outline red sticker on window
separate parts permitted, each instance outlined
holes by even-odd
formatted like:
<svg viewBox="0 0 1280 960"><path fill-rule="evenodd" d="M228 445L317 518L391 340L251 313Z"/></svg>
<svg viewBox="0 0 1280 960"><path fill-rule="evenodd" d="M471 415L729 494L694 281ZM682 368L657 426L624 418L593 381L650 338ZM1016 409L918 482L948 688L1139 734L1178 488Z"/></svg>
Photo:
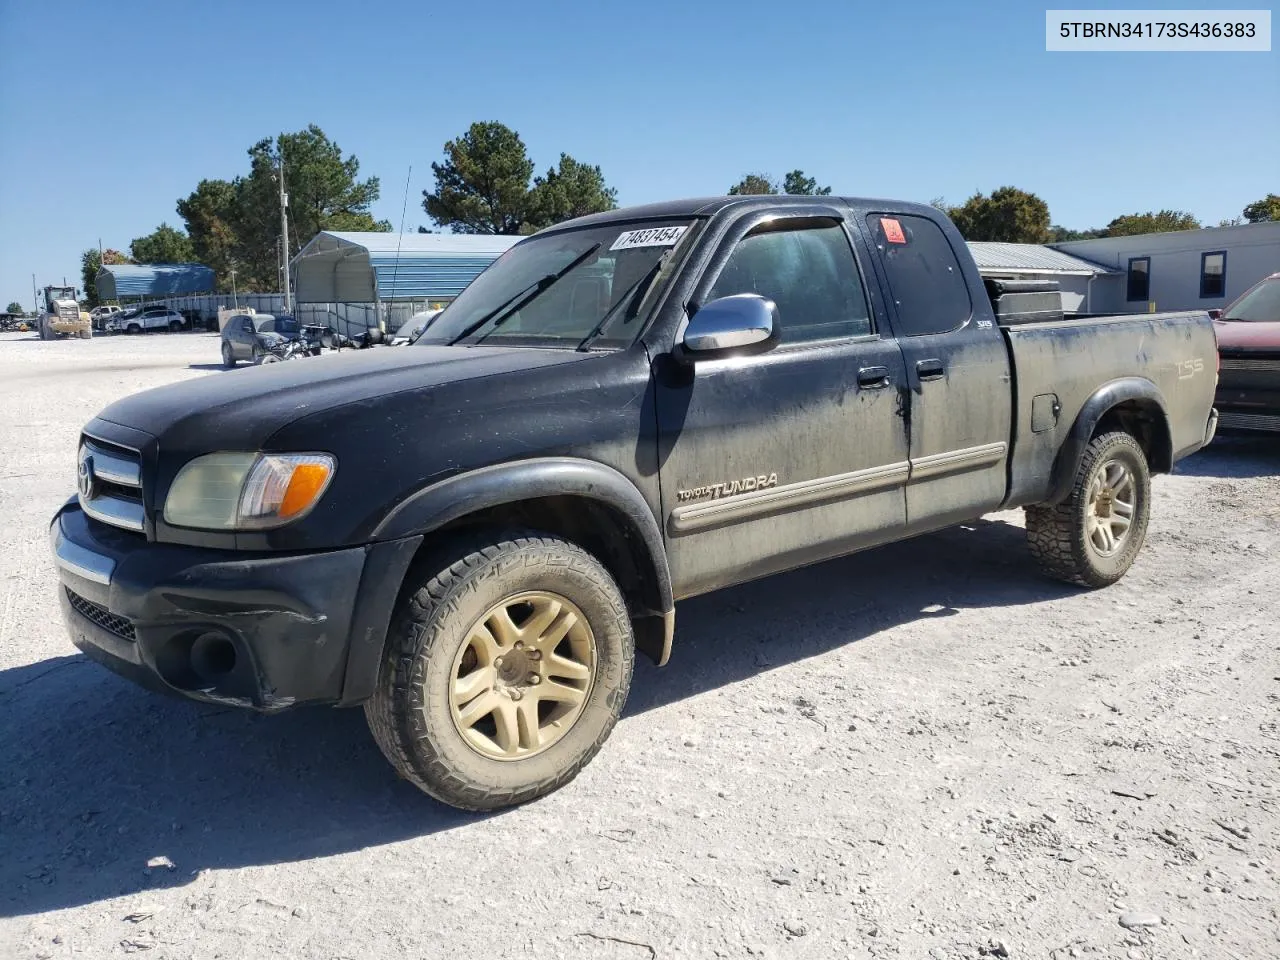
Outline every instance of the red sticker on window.
<svg viewBox="0 0 1280 960"><path fill-rule="evenodd" d="M886 239L889 243L900 244L905 244L907 241L901 225L897 219L889 218L880 218L880 223L884 232Z"/></svg>

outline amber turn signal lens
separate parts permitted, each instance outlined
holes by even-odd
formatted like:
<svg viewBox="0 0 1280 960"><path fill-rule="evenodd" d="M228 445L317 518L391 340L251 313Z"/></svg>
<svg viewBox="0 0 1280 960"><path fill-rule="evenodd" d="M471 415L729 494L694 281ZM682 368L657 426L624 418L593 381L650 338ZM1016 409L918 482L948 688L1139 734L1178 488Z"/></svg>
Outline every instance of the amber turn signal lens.
<svg viewBox="0 0 1280 960"><path fill-rule="evenodd" d="M310 508L324 489L331 475L331 466L323 463L303 463L295 467L283 498L277 512L279 519L285 520Z"/></svg>

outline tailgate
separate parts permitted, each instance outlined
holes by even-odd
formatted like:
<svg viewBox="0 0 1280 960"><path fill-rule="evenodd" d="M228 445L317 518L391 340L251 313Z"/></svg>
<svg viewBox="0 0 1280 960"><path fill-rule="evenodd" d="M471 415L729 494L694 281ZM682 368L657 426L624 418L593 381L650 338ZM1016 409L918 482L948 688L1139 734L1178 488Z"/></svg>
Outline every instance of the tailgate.
<svg viewBox="0 0 1280 960"><path fill-rule="evenodd" d="M1168 417L1174 458L1202 444L1216 384L1217 352L1212 323L1203 311L1080 319L1004 328L1013 367L1015 415L1011 444L1009 505L1041 502L1048 494L1055 460L1085 404L1106 385L1134 377L1152 383Z"/></svg>

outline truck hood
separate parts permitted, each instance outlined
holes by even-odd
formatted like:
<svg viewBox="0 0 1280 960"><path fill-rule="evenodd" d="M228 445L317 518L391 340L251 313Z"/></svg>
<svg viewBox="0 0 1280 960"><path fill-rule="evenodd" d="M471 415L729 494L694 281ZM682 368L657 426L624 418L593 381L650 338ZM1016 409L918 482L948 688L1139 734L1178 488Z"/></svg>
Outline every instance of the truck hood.
<svg viewBox="0 0 1280 960"><path fill-rule="evenodd" d="M161 450L258 449L275 432L296 419L322 411L406 391L418 391L450 383L581 361L593 355L569 350L486 347L413 346L400 348L379 347L330 353L321 356L240 369L143 391L109 405L97 419L139 431L159 439Z"/></svg>
<svg viewBox="0 0 1280 960"><path fill-rule="evenodd" d="M1233 351L1246 350L1280 350L1280 321L1220 321L1215 321L1215 329L1219 348Z"/></svg>

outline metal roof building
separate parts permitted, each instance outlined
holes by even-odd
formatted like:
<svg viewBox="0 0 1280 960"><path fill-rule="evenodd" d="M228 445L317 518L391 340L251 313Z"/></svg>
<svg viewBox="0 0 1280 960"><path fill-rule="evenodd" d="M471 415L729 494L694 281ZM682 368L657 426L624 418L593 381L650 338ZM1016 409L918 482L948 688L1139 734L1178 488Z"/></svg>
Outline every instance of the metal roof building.
<svg viewBox="0 0 1280 960"><path fill-rule="evenodd" d="M1068 315L1098 312L1100 302L1110 302L1112 288L1120 287L1121 271L1044 245L998 242L967 242L982 276L1037 280L1050 280L1058 283L1064 312Z"/></svg>
<svg viewBox="0 0 1280 960"><path fill-rule="evenodd" d="M206 266L195 264L130 264L101 266L96 275L95 279L99 300L119 300L125 298L171 297L213 291L216 285L214 271Z"/></svg>
<svg viewBox="0 0 1280 960"><path fill-rule="evenodd" d="M466 285L499 256L523 238L515 236L439 234L401 234L378 232L324 232L317 234L293 259L296 299L303 303L367 303L403 300L448 300L457 296Z"/></svg>
<svg viewBox="0 0 1280 960"><path fill-rule="evenodd" d="M1042 245L999 242L968 242L968 246L982 274L1021 275L1027 274L1038 275L1095 276L1118 273L1116 269Z"/></svg>

